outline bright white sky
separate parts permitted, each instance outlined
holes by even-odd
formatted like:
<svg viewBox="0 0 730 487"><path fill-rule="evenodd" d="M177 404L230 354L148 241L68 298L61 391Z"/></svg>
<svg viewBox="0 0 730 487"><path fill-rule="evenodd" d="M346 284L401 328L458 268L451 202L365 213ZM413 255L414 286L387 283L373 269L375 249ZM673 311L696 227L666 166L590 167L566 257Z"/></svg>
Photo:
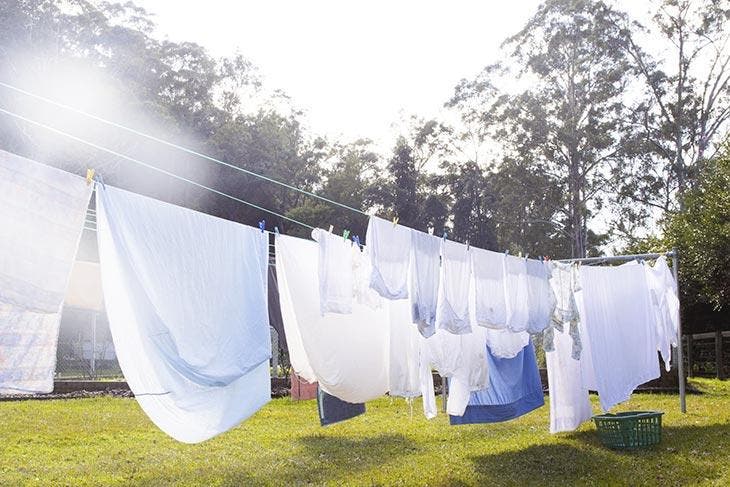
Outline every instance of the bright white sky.
<svg viewBox="0 0 730 487"><path fill-rule="evenodd" d="M389 145L396 135L394 124L412 114L427 117L437 115L460 79L473 77L485 66L497 60L501 41L519 30L538 7L540 0L514 0L510 2L475 0L427 1L401 0L356 2L337 0L316 0L246 1L212 0L189 2L174 0L138 0L138 4L156 16L160 36L175 41L194 41L206 47L216 56L232 55L238 50L258 66L268 88L279 88L291 96L296 107L305 110L308 126L316 133L349 141L361 137L371 138L383 145Z"/></svg>

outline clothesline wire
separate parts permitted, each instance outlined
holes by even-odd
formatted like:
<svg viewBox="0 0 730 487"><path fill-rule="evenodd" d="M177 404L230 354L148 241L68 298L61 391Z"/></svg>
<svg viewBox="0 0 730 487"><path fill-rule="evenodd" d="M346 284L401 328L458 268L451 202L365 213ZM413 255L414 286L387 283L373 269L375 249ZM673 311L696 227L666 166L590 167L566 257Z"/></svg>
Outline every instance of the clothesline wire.
<svg viewBox="0 0 730 487"><path fill-rule="evenodd" d="M126 131L133 134L205 159L212 162L222 165L249 175L309 196L339 207L352 211L365 216L369 216L367 213L361 210L314 193L257 173L191 149L145 133L76 108L14 86L4 82L0 81L0 86L7 88L31 97L87 117L97 121Z"/></svg>
<svg viewBox="0 0 730 487"><path fill-rule="evenodd" d="M295 219L282 214L212 188L174 173L149 164L116 151L107 148L73 135L61 130L0 107L0 112L28 123L35 125L93 148L110 154L177 179L249 206L310 229L314 231L315 227Z"/></svg>

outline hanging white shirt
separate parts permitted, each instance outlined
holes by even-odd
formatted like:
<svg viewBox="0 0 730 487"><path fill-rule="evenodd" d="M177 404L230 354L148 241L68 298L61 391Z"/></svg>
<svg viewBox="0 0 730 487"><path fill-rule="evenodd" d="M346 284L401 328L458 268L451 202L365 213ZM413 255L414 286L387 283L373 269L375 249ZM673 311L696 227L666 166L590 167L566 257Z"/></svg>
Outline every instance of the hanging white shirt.
<svg viewBox="0 0 730 487"><path fill-rule="evenodd" d="M471 267L468 247L460 243L448 240L443 240L441 254L442 258L438 301L437 305L436 324L436 329L442 329L455 334L464 334L471 332L471 326L469 314L469 297L471 277Z"/></svg>
<svg viewBox="0 0 730 487"><path fill-rule="evenodd" d="M0 150L0 394L52 393L61 310L81 234L92 188L83 178Z"/></svg>
<svg viewBox="0 0 730 487"><path fill-rule="evenodd" d="M506 312L506 324L509 329L514 332L521 332L528 329L529 319L529 298L528 291L526 259L510 255L506 255L504 259Z"/></svg>
<svg viewBox="0 0 730 487"><path fill-rule="evenodd" d="M369 221L366 237L366 245L370 253L372 269L370 281L370 286L382 296L387 299L404 299L408 297L408 273L411 245L411 229L400 225L396 225L380 218L372 216Z"/></svg>
<svg viewBox="0 0 730 487"><path fill-rule="evenodd" d="M259 230L108 186L97 190L98 239L104 297L116 354L125 377L140 406L158 427L177 440L188 443L200 442L226 431L251 415L270 400L269 358L271 354L267 296L268 236Z"/></svg>
<svg viewBox="0 0 730 487"><path fill-rule="evenodd" d="M440 271L440 260L441 238L414 230L411 233L412 247L410 273L410 297L412 321L417 325L420 332L424 337L432 336L436 329L436 313L438 300Z"/></svg>
<svg viewBox="0 0 730 487"><path fill-rule="evenodd" d="M506 328L506 313L504 263L504 254L476 248L472 248L470 252L474 277L476 297L475 308L475 320L478 325L490 328L501 329Z"/></svg>
<svg viewBox="0 0 730 487"><path fill-rule="evenodd" d="M320 314L331 313L338 313L347 314L352 313L354 291L353 280L353 261L352 242L322 229L314 229L311 236L318 244L318 278L320 290Z"/></svg>
<svg viewBox="0 0 730 487"><path fill-rule="evenodd" d="M603 410L607 411L615 405L627 400L636 387L659 376L659 369L651 304L651 299L643 266L637 264L612 267L580 266L581 289L579 303L581 320L589 346L588 350L593 369L595 384ZM583 355L587 352L584 346Z"/></svg>

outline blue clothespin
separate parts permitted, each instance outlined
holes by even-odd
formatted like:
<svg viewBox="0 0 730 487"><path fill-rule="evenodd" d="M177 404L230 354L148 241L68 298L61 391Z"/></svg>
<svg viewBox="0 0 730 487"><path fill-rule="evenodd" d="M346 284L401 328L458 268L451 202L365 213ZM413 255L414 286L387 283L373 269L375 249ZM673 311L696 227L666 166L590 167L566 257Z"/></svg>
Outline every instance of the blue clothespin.
<svg viewBox="0 0 730 487"><path fill-rule="evenodd" d="M106 189L105 184L103 180L103 178L101 174L96 173L94 177L94 180L101 185L104 190Z"/></svg>
<svg viewBox="0 0 730 487"><path fill-rule="evenodd" d="M352 239L358 247L358 248L361 247L360 239L358 235L356 235L352 237Z"/></svg>
<svg viewBox="0 0 730 487"><path fill-rule="evenodd" d="M258 225L262 233L266 232L265 231L265 220L263 220L258 222Z"/></svg>
<svg viewBox="0 0 730 487"><path fill-rule="evenodd" d="M443 235L443 239L446 240L447 236L447 232L448 231L444 230Z"/></svg>
<svg viewBox="0 0 730 487"><path fill-rule="evenodd" d="M343 229L343 238L345 241L348 240L349 234L350 234L350 230L345 229L344 231Z"/></svg>

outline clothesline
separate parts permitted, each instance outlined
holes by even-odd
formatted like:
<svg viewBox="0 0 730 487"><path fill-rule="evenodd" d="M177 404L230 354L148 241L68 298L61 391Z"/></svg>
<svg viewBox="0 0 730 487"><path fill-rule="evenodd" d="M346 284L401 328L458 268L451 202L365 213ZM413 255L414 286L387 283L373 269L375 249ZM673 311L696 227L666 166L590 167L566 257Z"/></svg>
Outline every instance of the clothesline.
<svg viewBox="0 0 730 487"><path fill-rule="evenodd" d="M295 219L223 192L163 169L157 167L126 155L99 145L38 121L34 120L0 107L0 112L23 121L40 127L60 135L66 136L71 139L88 146L145 167L159 172L222 196L252 207L283 219L313 230L315 227Z"/></svg>
<svg viewBox="0 0 730 487"><path fill-rule="evenodd" d="M592 414L587 389L597 390L604 412L627 399L637 385L659 376L658 350L667 365L678 335L676 287L666 260L660 253L656 264L596 268L524 259L468 247L374 217L368 224L368 253L358 252L344 239L320 229L312 240L276 235L278 290L293 370L343 401L361 403L387 393L404 397L423 396L426 417L435 415L432 369L448 379L450 423L504 421L533 410L544 402L530 336L543 332L551 395L551 432L573 430ZM45 219L24 217L40 208L59 208L58 217L69 221L58 228L79 228L98 220L99 251L106 305L122 370L146 413L165 431L182 441L202 441L235 425L268 401L269 347L266 267L270 242L260 227L241 225L99 183L96 189L98 219L86 212L92 188L84 179L31 161L21 164L22 158L3 152L0 167L4 169L3 192L26 198L27 204L1 212L9 229L31 225L35 236L46 236ZM35 238L44 245L28 246L19 238L0 254L6 261L29 251L42 256L54 250L57 238ZM37 190L67 186L79 195L72 215L53 191ZM25 381L38 369L30 360L24 369L5 370L7 381ZM78 239L66 231L65 267L70 266ZM58 326L61 291L47 305ZM40 352L20 344L11 351L34 359ZM255 393L256 400L245 407L228 408L225 404L240 404ZM35 270L41 285L49 267L40 264ZM23 291L30 274L8 289ZM47 342L42 353L51 358L55 342ZM53 366L44 363L43 376L52 378ZM21 330L35 329L30 315ZM324 422L327 405L320 403L320 419ZM57 272L59 287L69 271ZM195 392L195 412L186 406ZM0 266L12 278L13 266ZM148 394L174 390L165 397ZM637 256L617 256L610 259L631 259ZM27 305L37 307L38 297ZM574 414L571 405L582 407Z"/></svg>
<svg viewBox="0 0 730 487"><path fill-rule="evenodd" d="M330 199L274 179L226 162L213 157L162 139L84 111L14 86L4 82L0 81L0 86L4 87L64 109L87 117L105 124L109 125L162 144L205 159L210 161L286 188L326 202L349 210L365 216L369 216L366 212L339 202Z"/></svg>

